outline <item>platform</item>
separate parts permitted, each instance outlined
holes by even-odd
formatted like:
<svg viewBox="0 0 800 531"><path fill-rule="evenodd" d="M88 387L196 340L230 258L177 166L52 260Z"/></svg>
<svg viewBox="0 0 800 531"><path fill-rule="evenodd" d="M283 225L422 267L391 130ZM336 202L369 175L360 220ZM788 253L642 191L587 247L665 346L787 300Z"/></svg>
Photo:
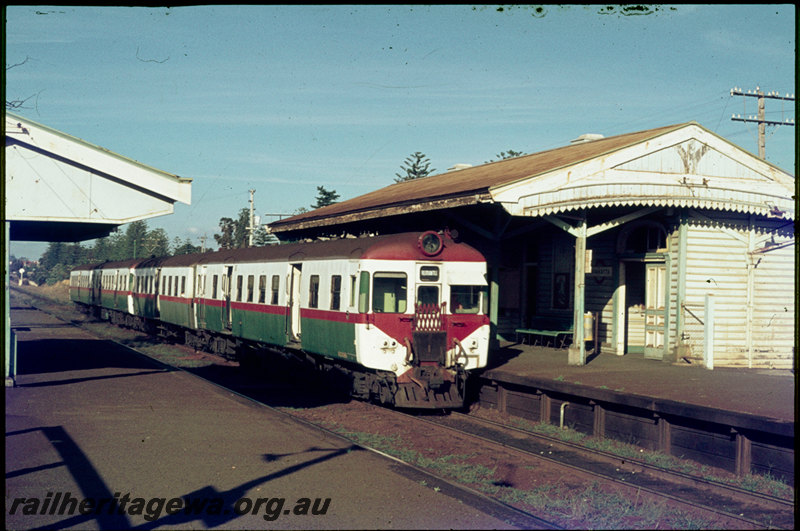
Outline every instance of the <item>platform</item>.
<svg viewBox="0 0 800 531"><path fill-rule="evenodd" d="M568 366L567 351L509 343L491 356L489 367L477 375L480 405L533 421L561 425L593 436L616 439L649 450L656 450L742 475L751 473L768 474L793 483L796 388L794 371L719 367L712 370L686 363L674 364L644 358L642 354L589 356L585 366Z"/></svg>
<svg viewBox="0 0 800 531"><path fill-rule="evenodd" d="M781 422L795 422L795 376L793 371L783 370L718 367L710 371L700 365L683 362L672 364L644 358L642 354L629 354L622 356L611 354L589 355L585 366L568 366L566 350L507 343L490 362L490 366L482 375L487 378L515 383L540 385L545 382L564 388L586 387L654 400L667 401L718 410L757 416Z"/></svg>
<svg viewBox="0 0 800 531"><path fill-rule="evenodd" d="M118 344L105 341L34 310L12 309L12 325L17 330L19 369L15 388L6 388L6 528L42 528L118 529L127 528L379 529L512 528L503 515L445 485L438 489L394 462L183 372L161 365Z"/></svg>

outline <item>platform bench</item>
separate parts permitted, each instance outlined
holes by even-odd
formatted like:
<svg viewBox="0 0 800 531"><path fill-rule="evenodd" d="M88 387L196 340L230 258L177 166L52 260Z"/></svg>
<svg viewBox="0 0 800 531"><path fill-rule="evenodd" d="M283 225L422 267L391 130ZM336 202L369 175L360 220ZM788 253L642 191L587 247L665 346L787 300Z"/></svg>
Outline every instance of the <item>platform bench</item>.
<svg viewBox="0 0 800 531"><path fill-rule="evenodd" d="M554 344L558 344L559 348L563 348L567 340L573 333L573 323L572 319L547 316L540 316L531 318L529 327L516 329L517 341L524 343L524 337L529 336L533 341L532 345L537 345L542 338L552 338ZM522 341L519 340L522 336Z"/></svg>

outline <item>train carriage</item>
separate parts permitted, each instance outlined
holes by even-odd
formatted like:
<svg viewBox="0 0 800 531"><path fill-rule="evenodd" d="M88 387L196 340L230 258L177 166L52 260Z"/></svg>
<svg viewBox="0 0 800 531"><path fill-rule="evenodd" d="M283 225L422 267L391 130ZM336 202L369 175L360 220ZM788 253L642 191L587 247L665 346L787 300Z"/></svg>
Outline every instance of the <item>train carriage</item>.
<svg viewBox="0 0 800 531"><path fill-rule="evenodd" d="M92 280L94 265L84 265L74 268L70 273L69 291L70 299L73 303L84 305L92 305L94 301L92 295Z"/></svg>
<svg viewBox="0 0 800 531"><path fill-rule="evenodd" d="M123 266L104 265L96 276L107 289L105 299L91 299L97 306L130 314L174 336L184 333L188 345L236 356L256 354L265 357L270 350L299 353L325 368L333 368L349 376L354 396L375 398L382 402L407 407L438 408L460 407L464 402L467 371L486 366L489 341L485 258L471 246L453 241L449 234L430 231L234 250L139 261L126 274ZM130 290L127 308L109 297L121 288ZM77 283L85 274L81 268L75 268Z"/></svg>
<svg viewBox="0 0 800 531"><path fill-rule="evenodd" d="M132 277L131 312L133 315L146 320L159 320L158 303L158 292L160 272L160 266L164 258L151 258L139 262L134 268Z"/></svg>
<svg viewBox="0 0 800 531"><path fill-rule="evenodd" d="M160 321L189 329L196 329L196 324L194 304L195 280L195 268L193 264L196 259L189 255L164 259L159 263L157 275L158 280L156 309Z"/></svg>

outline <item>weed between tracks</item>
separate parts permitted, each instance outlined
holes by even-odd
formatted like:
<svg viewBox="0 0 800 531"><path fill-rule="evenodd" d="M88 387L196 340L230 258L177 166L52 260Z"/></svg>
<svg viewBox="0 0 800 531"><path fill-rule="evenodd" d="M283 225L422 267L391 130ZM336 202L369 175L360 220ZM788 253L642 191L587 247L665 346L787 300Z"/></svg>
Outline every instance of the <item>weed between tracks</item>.
<svg viewBox="0 0 800 531"><path fill-rule="evenodd" d="M518 488L504 480L497 468L476 463L474 453L440 455L435 448L416 449L411 442L399 435L388 435L351 430L334 422L324 422L325 427L360 444L373 448L449 480L462 484L507 503L537 514L570 528L593 529L656 529L661 528L684 529L709 529L715 527L715 522L670 508L665 502L638 495L632 500L627 498L612 490L605 489L596 481L578 490L568 481L544 484L528 488ZM524 467L527 472L535 474L535 467Z"/></svg>
<svg viewBox="0 0 800 531"><path fill-rule="evenodd" d="M624 458L640 461L649 465L728 485L752 492L764 494L784 499L794 499L794 491L792 487L768 474L750 474L737 477L733 475L721 475L711 468L701 464L657 451L648 450L626 443L605 438L598 439L571 429L562 429L556 425L545 423L533 423L519 418L509 417L508 424L519 429L544 435L591 449L601 451Z"/></svg>

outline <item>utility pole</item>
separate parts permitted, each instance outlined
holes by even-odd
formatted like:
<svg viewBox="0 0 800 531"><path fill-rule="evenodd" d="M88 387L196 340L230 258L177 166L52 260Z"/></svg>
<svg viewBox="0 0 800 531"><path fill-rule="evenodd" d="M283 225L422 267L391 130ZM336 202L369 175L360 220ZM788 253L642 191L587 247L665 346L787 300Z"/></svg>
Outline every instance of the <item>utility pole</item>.
<svg viewBox="0 0 800 531"><path fill-rule="evenodd" d="M201 244L201 252L204 253L205 253L205 244L207 237L208 236L204 235L199 237Z"/></svg>
<svg viewBox="0 0 800 531"><path fill-rule="evenodd" d="M254 197L255 189L249 190L250 196L250 201L249 199L250 206L250 210L249 227L248 231L249 235L249 239L248 248L253 246L255 226L254 207Z"/></svg>
<svg viewBox="0 0 800 531"><path fill-rule="evenodd" d="M784 121L776 121L766 120L765 115L765 99L775 99L791 101L795 101L794 94L782 96L775 90L765 94L758 86L755 91L750 90L745 93L741 88L734 87L730 92L731 96L736 95L740 95L746 97L757 97L758 112L757 116L748 116L744 118L740 115L733 115L731 119L734 121L749 122L754 122L758 123L758 157L765 161L765 133L767 124L776 126L783 125L795 126L794 119L787 119Z"/></svg>

